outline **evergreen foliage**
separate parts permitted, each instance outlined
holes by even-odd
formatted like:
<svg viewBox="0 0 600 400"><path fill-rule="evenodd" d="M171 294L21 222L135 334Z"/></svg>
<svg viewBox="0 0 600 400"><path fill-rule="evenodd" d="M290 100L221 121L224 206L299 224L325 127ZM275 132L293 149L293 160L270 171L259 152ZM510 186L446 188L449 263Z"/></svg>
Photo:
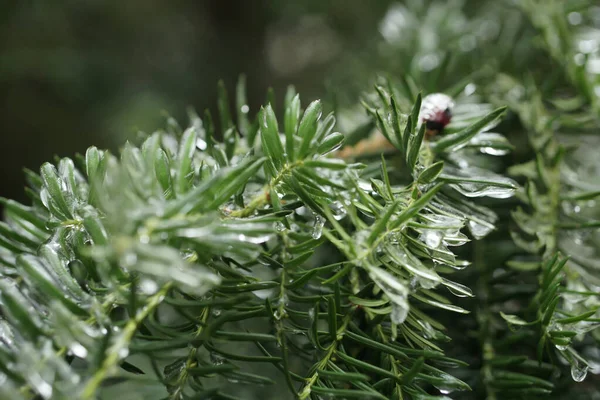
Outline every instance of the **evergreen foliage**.
<svg viewBox="0 0 600 400"><path fill-rule="evenodd" d="M0 224L0 399L124 398L187 399L243 399L268 396L270 384L278 388L271 398L469 399L594 398L599 395L594 374L600 372L598 237L600 224L597 146L600 122L600 9L587 2L522 0L517 7L502 5L467 18L453 1L427 9L409 2L404 28L417 38L422 27L415 21L435 21L445 14L447 22L427 27L449 39L443 62L429 71L405 56L400 67L390 55L427 53L416 42L388 40L380 49L381 62L404 72L377 79L373 89L354 102L304 103L291 86L279 106L271 90L261 110L249 112L242 76L231 103L224 83L219 84L218 115L189 113L189 126L183 129L171 118L166 129L149 135L138 145L127 142L118 156L91 146L84 156L44 164L38 172L26 171L31 206L4 199L5 221ZM418 115L423 95L439 91L455 96L454 117L441 136L428 137ZM507 61L512 51L506 39L536 40L536 50L523 56L547 59L553 70L526 70ZM339 159L337 150L367 137L376 129L395 147L384 155L354 154L352 159ZM501 26L494 39L483 35L480 54L453 54L460 42L494 12ZM496 50L498 62L481 71L474 67ZM448 23L468 19L460 28Z"/></svg>

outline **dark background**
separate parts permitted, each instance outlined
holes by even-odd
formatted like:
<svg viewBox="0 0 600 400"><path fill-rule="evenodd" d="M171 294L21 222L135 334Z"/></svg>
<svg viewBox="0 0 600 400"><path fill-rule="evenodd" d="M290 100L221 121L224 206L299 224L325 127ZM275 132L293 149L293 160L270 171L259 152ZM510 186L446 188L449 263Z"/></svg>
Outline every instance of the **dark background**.
<svg viewBox="0 0 600 400"><path fill-rule="evenodd" d="M250 105L255 107L264 100L266 89L271 85L282 98L286 85L294 84L305 101L323 96L329 76L345 69L339 62L348 63L371 47L370 42L379 40L378 23L391 1L366 2L359 0L301 0L295 1L237 0L175 1L140 0L130 1L70 0L59 2L28 0L14 1L0 0L0 147L3 155L0 159L0 196L25 200L23 167L37 170L43 161L52 161L55 155L63 157L85 152L89 145L115 150L139 131L150 132L164 127L166 116L171 114L185 127L187 106L200 110L214 107L218 79L223 79L231 94L239 73L247 74Z"/></svg>

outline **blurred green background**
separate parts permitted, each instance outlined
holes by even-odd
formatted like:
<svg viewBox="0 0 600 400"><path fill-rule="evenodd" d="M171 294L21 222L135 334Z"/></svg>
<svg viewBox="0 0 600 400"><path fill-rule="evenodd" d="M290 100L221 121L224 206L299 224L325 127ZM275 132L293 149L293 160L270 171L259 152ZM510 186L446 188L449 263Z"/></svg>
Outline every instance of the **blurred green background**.
<svg viewBox="0 0 600 400"><path fill-rule="evenodd" d="M271 0L135 1L117 2L93 0L83 1L0 0L0 74L1 168L0 196L25 200L23 167L37 170L42 162L52 160L55 155L66 156L84 152L91 145L115 150L128 139L134 139L139 131L151 132L163 127L167 114L175 117L182 125L186 124L186 109L189 105L199 111L214 107L218 80L222 78L231 93L240 72L247 75L250 105L256 107L264 100L266 89L271 85L282 98L286 85L294 84L306 101L324 95L328 77L346 69L340 62L348 63L367 54L379 38L378 25L391 1L333 0L329 1L309 0L285 1Z"/></svg>
<svg viewBox="0 0 600 400"><path fill-rule="evenodd" d="M365 117L358 94L370 89L377 76L390 76L396 80L408 75L424 93L467 86L469 93L487 90L475 80L491 82L498 71L548 82L547 67L553 60L535 43L538 34L512 0L374 0L218 0L86 1L0 0L0 146L4 151L1 160L0 196L25 201L23 166L37 171L42 162L83 152L92 145L115 151L128 140L135 140L140 132L150 132L164 128L167 116L172 116L184 127L187 123L187 108L216 110L217 81L222 78L231 96L239 74L246 74L251 114L264 102L267 88L273 86L280 106L287 85L294 84L304 102L323 97L328 108L338 104L338 129L344 133L349 119ZM600 27L600 6L588 15ZM524 135L514 135L509 138L520 150Z"/></svg>

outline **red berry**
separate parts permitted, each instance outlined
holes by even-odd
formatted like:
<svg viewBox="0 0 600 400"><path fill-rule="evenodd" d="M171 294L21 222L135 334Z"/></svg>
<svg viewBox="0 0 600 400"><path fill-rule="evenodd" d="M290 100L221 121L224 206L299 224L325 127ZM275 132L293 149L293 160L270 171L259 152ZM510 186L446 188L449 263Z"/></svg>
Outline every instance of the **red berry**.
<svg viewBox="0 0 600 400"><path fill-rule="evenodd" d="M449 96L442 93L432 93L423 98L420 111L420 118L421 122L426 124L426 129L430 135L441 132L450 122L452 117L452 109L454 105L453 99Z"/></svg>

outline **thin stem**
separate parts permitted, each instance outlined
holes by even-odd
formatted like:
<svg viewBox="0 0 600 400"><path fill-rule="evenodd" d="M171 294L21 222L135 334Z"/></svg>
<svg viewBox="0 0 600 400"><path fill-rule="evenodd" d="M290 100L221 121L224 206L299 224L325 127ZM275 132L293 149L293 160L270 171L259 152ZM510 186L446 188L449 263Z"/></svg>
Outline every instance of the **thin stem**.
<svg viewBox="0 0 600 400"><path fill-rule="evenodd" d="M188 370L197 366L197 363L195 358L197 353L198 347L193 347L188 354L185 366L180 372L175 385L176 389L173 391L169 397L169 399L174 400L180 399L182 395L187 379L189 375ZM203 329L210 314L210 307L205 307L201 313L201 322L199 326L194 335L194 339L199 337L202 333Z"/></svg>
<svg viewBox="0 0 600 400"><path fill-rule="evenodd" d="M308 378L306 383L302 390L298 395L299 400L304 400L310 397L312 386L315 385L319 377L317 370L324 368L327 365L331 358L336 352L338 343L342 340L348 325L352 317L355 307L346 315L341 325L336 332L336 338L330 346L329 346L325 355L319 362L316 367L316 371Z"/></svg>
<svg viewBox="0 0 600 400"><path fill-rule="evenodd" d="M278 342L281 346L283 371L286 381L286 383L291 391L294 395L296 390L290 374L289 361L289 356L287 346L287 338L285 334L284 318L287 317L286 308L285 294L286 270L282 270L281 277L278 310L278 319L276 316L276 326Z"/></svg>
<svg viewBox="0 0 600 400"><path fill-rule="evenodd" d="M118 364L127 355L129 343L137 331L140 325L160 304L172 286L171 281L162 287L158 292L148 298L146 305L136 314L136 316L128 321L117 340L107 351L107 356L99 369L92 377L85 386L82 392L81 398L85 400L94 398L97 390L104 379L111 375Z"/></svg>
<svg viewBox="0 0 600 400"><path fill-rule="evenodd" d="M383 153L399 151L384 137L379 130L373 134L361 140L354 145L345 147L334 154L335 157L346 159L350 159L362 157L369 157Z"/></svg>
<svg viewBox="0 0 600 400"><path fill-rule="evenodd" d="M479 270L479 296L481 300L481 311L477 314L480 327L479 335L482 349L482 367L480 372L485 390L487 400L495 400L497 399L495 390L490 385L490 381L493 380L493 368L490 362L495 356L492 340L493 334L493 328L490 322L492 317L492 313L489 302L488 296L491 290L489 283L492 274L483 257L480 241L474 244L474 263Z"/></svg>
<svg viewBox="0 0 600 400"><path fill-rule="evenodd" d="M284 178L296 168L303 166L303 160L299 160L291 164L286 164L276 176L272 178L270 182L263 187L260 194L255 197L249 202L247 206L241 209L231 211L228 215L229 217L242 218L250 216L258 209L269 203L269 197L271 190L277 186Z"/></svg>
<svg viewBox="0 0 600 400"><path fill-rule="evenodd" d="M387 354L387 357L389 357L391 366L392 368L392 372L397 376L401 375L399 370L398 370L396 358L393 355ZM384 343L389 343L389 338L385 334L383 330L381 325L379 324L376 329L381 338ZM403 396L401 387L397 381L395 383L397 398L399 400L403 400Z"/></svg>
<svg viewBox="0 0 600 400"><path fill-rule="evenodd" d="M285 326L284 319L288 317L286 307L286 296L287 272L285 264L285 261L292 257L290 255L286 250L290 244L288 234L282 231L281 236L283 244L283 249L281 254L284 265L280 278L280 288L277 309L277 316L275 316L275 326L277 333L278 342L281 346L282 360L282 371L285 377L286 384L295 397L297 397L296 390L291 375L292 373L289 366L289 356L287 342L287 338L285 334Z"/></svg>
<svg viewBox="0 0 600 400"><path fill-rule="evenodd" d="M387 239L387 237L395 233L402 231L408 221L406 223L395 229L387 230L377 237L377 238L369 248L360 255L356 255L355 262L364 260L377 250L382 242ZM405 208L409 208L419 197L412 196L417 188L417 183L414 181L409 191L411 194L406 204Z"/></svg>
<svg viewBox="0 0 600 400"><path fill-rule="evenodd" d="M247 217L252 215L256 210L268 203L268 198L270 190L269 189L269 185L266 185L263 189L259 195L252 199L248 205L244 208L239 210L233 210L229 215L230 217L241 218Z"/></svg>

